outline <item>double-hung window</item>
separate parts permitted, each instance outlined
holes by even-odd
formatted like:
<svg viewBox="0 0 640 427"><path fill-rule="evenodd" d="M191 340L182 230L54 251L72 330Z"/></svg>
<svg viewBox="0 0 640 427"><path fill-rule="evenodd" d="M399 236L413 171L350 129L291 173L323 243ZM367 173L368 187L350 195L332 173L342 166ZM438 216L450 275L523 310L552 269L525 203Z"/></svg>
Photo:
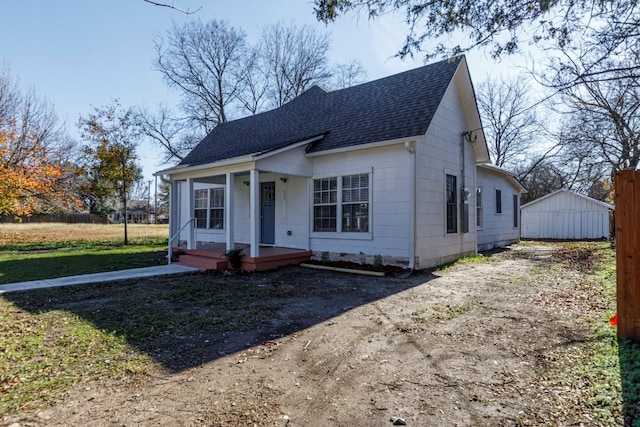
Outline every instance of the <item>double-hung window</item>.
<svg viewBox="0 0 640 427"><path fill-rule="evenodd" d="M342 231L347 232L368 232L369 208L369 174L347 175L342 178Z"/></svg>
<svg viewBox="0 0 640 427"><path fill-rule="evenodd" d="M211 189L201 189L195 190L194 216L196 219L196 228L207 229L224 229L224 188L213 188Z"/></svg>
<svg viewBox="0 0 640 427"><path fill-rule="evenodd" d="M207 189L200 189L195 191L195 209L194 216L196 219L196 228L206 228L207 222L208 191Z"/></svg>
<svg viewBox="0 0 640 427"><path fill-rule="evenodd" d="M337 197L338 193L337 186L337 177L330 178L318 179L314 180L314 225L313 230L319 232L335 232L337 223Z"/></svg>
<svg viewBox="0 0 640 427"><path fill-rule="evenodd" d="M446 233L457 233L457 189L456 176L447 174L446 177Z"/></svg>
<svg viewBox="0 0 640 427"><path fill-rule="evenodd" d="M368 232L370 215L369 206L370 183L369 174L357 174L319 179L314 179L313 196L313 232L357 232L361 233Z"/></svg>
<svg viewBox="0 0 640 427"><path fill-rule="evenodd" d="M224 229L224 188L210 189L209 217L208 228L213 229Z"/></svg>

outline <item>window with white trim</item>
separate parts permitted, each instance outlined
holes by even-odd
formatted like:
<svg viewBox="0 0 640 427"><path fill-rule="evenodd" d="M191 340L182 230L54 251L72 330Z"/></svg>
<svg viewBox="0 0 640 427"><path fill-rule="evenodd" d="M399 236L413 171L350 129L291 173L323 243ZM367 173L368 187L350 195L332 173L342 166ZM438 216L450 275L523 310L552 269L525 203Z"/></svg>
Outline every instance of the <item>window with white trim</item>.
<svg viewBox="0 0 640 427"><path fill-rule="evenodd" d="M337 196L338 192L337 187L337 177L330 178L318 179L314 180L314 222L313 230L319 232L333 232L337 231Z"/></svg>
<svg viewBox="0 0 640 427"><path fill-rule="evenodd" d="M456 176L447 174L446 177L446 233L457 233L457 180Z"/></svg>
<svg viewBox="0 0 640 427"><path fill-rule="evenodd" d="M518 227L519 207L518 209L519 201L518 195L514 194L513 197L513 227L516 228Z"/></svg>
<svg viewBox="0 0 640 427"><path fill-rule="evenodd" d="M495 213L497 214L501 214L502 212L502 197L501 190L497 189L495 191Z"/></svg>
<svg viewBox="0 0 640 427"><path fill-rule="evenodd" d="M205 229L216 229L220 230L224 229L224 188L214 188L210 189L199 189L195 190L194 199L194 216L196 219L196 228Z"/></svg>
<svg viewBox="0 0 640 427"><path fill-rule="evenodd" d="M342 177L342 232L368 232L369 214L369 178L368 174L359 174L357 175L351 175Z"/></svg>
<svg viewBox="0 0 640 427"><path fill-rule="evenodd" d="M370 187L370 179L369 174L356 174L337 177L314 179L313 190L313 232L345 232L364 233L369 232L370 213L369 209Z"/></svg>

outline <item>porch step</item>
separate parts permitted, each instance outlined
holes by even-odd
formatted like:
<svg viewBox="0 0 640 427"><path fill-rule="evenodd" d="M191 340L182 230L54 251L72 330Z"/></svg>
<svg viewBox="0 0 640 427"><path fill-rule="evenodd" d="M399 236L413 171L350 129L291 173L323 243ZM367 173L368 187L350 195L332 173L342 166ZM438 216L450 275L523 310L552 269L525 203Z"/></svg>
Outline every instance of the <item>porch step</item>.
<svg viewBox="0 0 640 427"><path fill-rule="evenodd" d="M219 258L206 257L195 255L183 254L179 256L178 264L187 266L197 268L201 271L210 270L217 270L222 271L226 269L228 265L227 261Z"/></svg>
<svg viewBox="0 0 640 427"><path fill-rule="evenodd" d="M243 248L243 254L240 270L245 271L264 271L284 266L299 264L310 260L312 255L311 251L290 248L278 247L261 247L259 257L251 257L248 245L237 245L236 248ZM172 248L173 258L179 264L197 268L203 271L212 269L225 270L229 267L225 256L223 255L225 251L225 244L219 243L212 243L210 244L198 244L198 249L188 249L180 247L176 247Z"/></svg>

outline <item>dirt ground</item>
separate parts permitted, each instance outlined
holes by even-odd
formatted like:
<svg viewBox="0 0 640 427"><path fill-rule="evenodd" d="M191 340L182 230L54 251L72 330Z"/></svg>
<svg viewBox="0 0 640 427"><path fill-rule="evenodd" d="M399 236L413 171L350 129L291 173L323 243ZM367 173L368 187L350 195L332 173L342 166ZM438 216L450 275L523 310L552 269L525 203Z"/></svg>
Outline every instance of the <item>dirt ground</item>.
<svg viewBox="0 0 640 427"><path fill-rule="evenodd" d="M212 335L194 338L211 344L203 348L187 341L176 348L152 355L164 363L151 375L123 381L96 380L79 383L57 405L1 419L5 425L188 426L384 426L398 425L421 426L592 425L589 419L564 405L569 398L545 372L554 351L585 339L589 332L585 319L590 316L588 291L581 292L582 273L553 256L553 245L523 247L493 254L489 263L463 263L434 274L425 273L405 279L381 278L324 272L297 267L234 278L260 286L275 286L282 290L275 305L261 306L264 300L250 303L268 308L268 319L248 331L231 326Z"/></svg>

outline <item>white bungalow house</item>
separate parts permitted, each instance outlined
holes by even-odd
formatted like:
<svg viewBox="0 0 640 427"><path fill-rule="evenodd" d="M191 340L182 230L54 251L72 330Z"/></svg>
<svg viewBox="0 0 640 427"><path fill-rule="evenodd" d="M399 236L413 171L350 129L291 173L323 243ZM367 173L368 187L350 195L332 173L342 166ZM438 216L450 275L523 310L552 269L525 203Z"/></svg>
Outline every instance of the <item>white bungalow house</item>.
<svg viewBox="0 0 640 427"><path fill-rule="evenodd" d="M220 124L176 166L157 172L171 181L170 246L184 245L180 262L202 265L193 256L247 246L243 269L263 269L289 262L298 262L309 257L364 262L375 260L415 269L442 264L493 246L519 240L520 230L513 209L517 209L522 186L508 173L491 165L465 57L458 57L334 92L315 86L283 106L267 112Z"/></svg>

